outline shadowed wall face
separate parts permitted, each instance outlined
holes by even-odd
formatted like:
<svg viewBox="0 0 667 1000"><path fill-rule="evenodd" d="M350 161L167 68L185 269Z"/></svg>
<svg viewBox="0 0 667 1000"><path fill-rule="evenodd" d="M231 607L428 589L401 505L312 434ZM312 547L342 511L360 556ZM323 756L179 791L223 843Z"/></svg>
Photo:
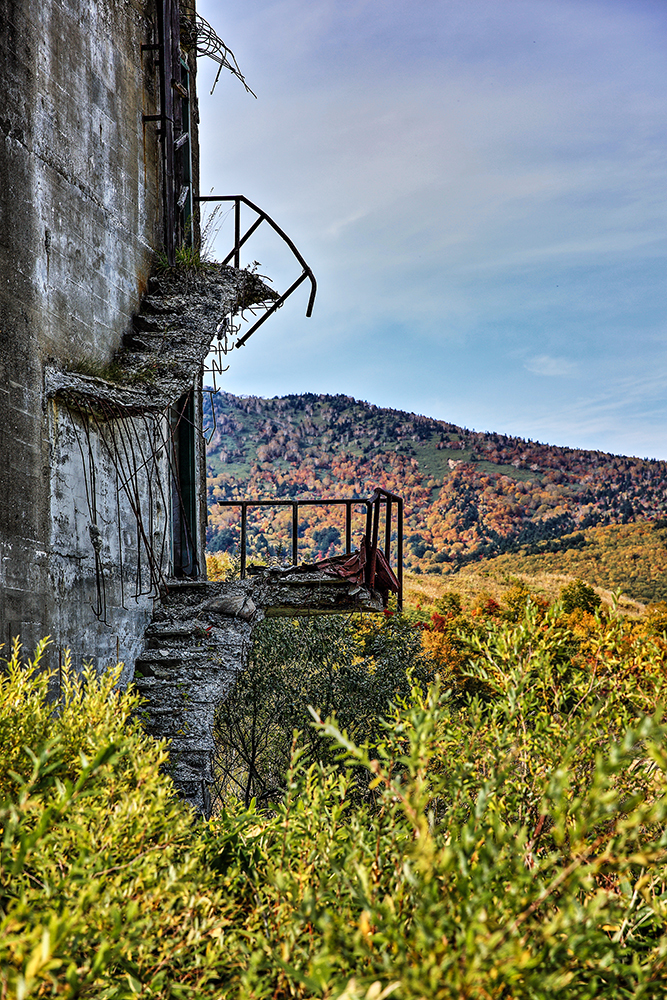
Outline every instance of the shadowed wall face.
<svg viewBox="0 0 667 1000"><path fill-rule="evenodd" d="M143 124L142 115L156 112L156 75L152 52L141 53L141 45L154 40L154 13L152 0L0 0L0 77L2 81L0 184L0 481L0 642L18 633L29 647L52 623L61 622L63 643L76 641L80 623L72 608L72 622L64 625L60 594L52 582L51 469L57 444L52 435L58 421L44 398L43 373L46 362L105 364L118 347L147 283L155 247L160 246L159 151L154 124ZM82 491L72 482L72 497ZM82 539L72 538L73 553ZM108 647L116 645L106 629Z"/></svg>

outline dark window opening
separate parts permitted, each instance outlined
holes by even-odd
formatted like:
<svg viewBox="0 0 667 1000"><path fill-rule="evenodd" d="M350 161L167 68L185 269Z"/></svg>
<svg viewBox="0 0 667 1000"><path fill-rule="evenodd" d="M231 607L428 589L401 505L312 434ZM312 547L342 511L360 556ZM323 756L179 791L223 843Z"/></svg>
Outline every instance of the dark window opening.
<svg viewBox="0 0 667 1000"><path fill-rule="evenodd" d="M195 420L194 392L190 391L181 397L172 411L172 436L174 452L174 476L172 490L173 530L173 576L178 577L197 577L200 571L197 556L197 529Z"/></svg>

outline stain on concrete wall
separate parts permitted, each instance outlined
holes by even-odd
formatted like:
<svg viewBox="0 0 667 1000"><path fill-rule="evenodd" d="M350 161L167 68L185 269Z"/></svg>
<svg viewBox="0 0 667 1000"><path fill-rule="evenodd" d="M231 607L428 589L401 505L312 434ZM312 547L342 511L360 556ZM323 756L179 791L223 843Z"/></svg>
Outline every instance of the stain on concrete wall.
<svg viewBox="0 0 667 1000"><path fill-rule="evenodd" d="M109 361L139 304L160 239L159 150L154 126L143 125L142 114L155 112L155 68L151 53L141 53L141 45L154 39L154 3L142 0L0 0L0 75L3 97L0 114L0 386L0 614L3 641L18 633L29 647L62 615L49 572L53 499L49 488L53 441L43 390L45 364L75 360ZM74 621L69 637L76 640L79 623Z"/></svg>
<svg viewBox="0 0 667 1000"><path fill-rule="evenodd" d="M51 533L48 564L53 605L49 624L57 656L70 647L77 666L85 659L101 669L119 659L126 665L121 679L128 682L162 577L168 574L171 552L171 517L170 430L166 416L134 416L105 421L53 401L49 406L51 441Z"/></svg>

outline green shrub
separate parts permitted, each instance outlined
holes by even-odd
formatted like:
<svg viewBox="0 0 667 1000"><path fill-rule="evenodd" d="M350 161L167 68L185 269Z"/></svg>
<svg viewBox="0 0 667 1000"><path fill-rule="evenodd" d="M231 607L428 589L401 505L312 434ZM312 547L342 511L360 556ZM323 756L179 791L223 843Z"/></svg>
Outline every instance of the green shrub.
<svg viewBox="0 0 667 1000"><path fill-rule="evenodd" d="M576 610L593 613L601 607L602 602L600 597L593 588L580 579L576 579L562 588L560 595L560 599L564 613L570 613Z"/></svg>
<svg viewBox="0 0 667 1000"><path fill-rule="evenodd" d="M304 770L299 750L295 751L285 799L263 826L262 869L253 876L258 896L249 926L256 951L242 978L248 996L332 996L353 976L359 997L379 984L405 1000L432 998L663 997L667 986L664 887L667 832L665 727L637 708L654 706L664 691L664 658L659 647L647 642L635 653L645 672L642 692L636 697L633 669L618 672L613 644L607 635L608 668L589 674L568 664L569 634L553 617L539 625L534 613L513 627L501 626L479 642L467 669L494 690L494 697L472 698L463 706L435 687L425 697L415 689L407 705L394 711L372 756L347 738L334 723L319 722L320 731L366 772L379 800L349 805L349 778L315 764Z"/></svg>
<svg viewBox="0 0 667 1000"><path fill-rule="evenodd" d="M562 619L530 609L518 623L495 622L468 637L467 671L485 696L412 687L373 729L371 745L363 745L315 711L313 737L324 744L317 760L309 740L291 739L289 770L271 810L231 799L214 822L199 821L179 802L165 773L166 748L145 736L136 718L138 698L115 690L116 672L73 678L66 666L63 702L50 707L38 660L26 671L13 656L2 682L0 769L4 781L0 814L0 974L5 997L165 998L375 1000L391 995L399 1000L535 1000L662 999L667 989L667 871L667 732L657 708L664 698L665 656L662 639L638 633L630 640L622 622L610 623L589 641L585 661L571 656L572 632ZM402 624L383 635L383 624L358 641L359 655L400 655ZM358 796L361 775L370 795Z"/></svg>
<svg viewBox="0 0 667 1000"><path fill-rule="evenodd" d="M434 605L437 612L441 614L449 614L460 615L462 611L462 603L460 594L452 591L442 593L442 596L436 600Z"/></svg>
<svg viewBox="0 0 667 1000"><path fill-rule="evenodd" d="M267 618L255 629L250 660L238 677L233 690L217 710L215 731L217 748L215 767L218 795L224 799L231 795L240 797L247 806L253 798L264 804L282 796L291 755L294 729L300 730L300 744L309 761L333 762L337 754L312 730L309 706L313 706L325 717L335 714L345 733L358 742L372 744L380 735L380 718L390 710L392 702L409 696L412 681L420 680L424 686L428 674L419 634L402 616L386 615L379 619L350 620L348 616L330 615L297 619Z"/></svg>
<svg viewBox="0 0 667 1000"><path fill-rule="evenodd" d="M524 580L515 579L503 596L501 607L501 615L508 622L515 623L523 620L526 614L527 607L534 607L544 612L546 605L546 601L535 593Z"/></svg>
<svg viewBox="0 0 667 1000"><path fill-rule="evenodd" d="M226 907L209 866L204 863L204 842L192 834L192 813L175 798L171 780L160 771L167 761L166 747L145 735L133 715L139 702L136 695L116 691L117 669L98 678L90 667L78 677L64 664L62 701L55 706L47 700L48 676L39 670L44 643L26 669L21 666L18 645L7 663L0 706L0 774L2 778L0 876L0 978L3 996L14 997L103 995L110 998L136 995L144 987L148 996L195 996L214 975L207 950L213 947L224 927Z"/></svg>

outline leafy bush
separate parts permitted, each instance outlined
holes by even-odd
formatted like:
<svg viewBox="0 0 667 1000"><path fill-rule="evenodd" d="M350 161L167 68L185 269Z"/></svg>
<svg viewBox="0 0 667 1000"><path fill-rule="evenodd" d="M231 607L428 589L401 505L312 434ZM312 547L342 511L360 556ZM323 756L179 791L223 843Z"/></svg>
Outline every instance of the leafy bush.
<svg viewBox="0 0 667 1000"><path fill-rule="evenodd" d="M667 638L667 602L661 601L649 604L646 615L646 628L649 633L662 636Z"/></svg>
<svg viewBox="0 0 667 1000"><path fill-rule="evenodd" d="M467 670L487 688L484 698L474 694L463 704L435 687L425 696L415 689L405 706L394 710L372 755L329 721L318 725L350 763L363 768L379 798L350 805L351 778L320 764L304 765L302 751L294 749L287 793L271 817L254 826L252 878L258 898L247 925L255 951L241 978L248 996L331 996L350 976L357 997L386 989L405 999L430 998L663 997L665 991L664 864L666 856L665 730L651 714L664 692L664 653L649 638L640 642L631 658L623 650L623 633L604 633L591 670L572 664L571 633L553 614L539 624L533 611L517 625L498 624L484 637L473 638Z"/></svg>
<svg viewBox="0 0 667 1000"><path fill-rule="evenodd" d="M600 597L593 588L580 579L576 579L562 588L560 598L563 609L565 613L570 613L576 610L581 610L585 612L593 613L600 608L602 602Z"/></svg>
<svg viewBox="0 0 667 1000"><path fill-rule="evenodd" d="M55 706L48 701L48 676L40 671L44 643L24 669L17 644L0 680L0 773L2 777L0 875L0 978L3 996L22 998L46 995L127 997L145 990L149 996L195 996L215 974L209 953L224 930L226 903L204 858L205 846L202 837L193 837L191 812L176 799L170 779L160 771L167 761L166 747L145 735L133 715L138 705L137 695L116 691L117 669L97 678L91 667L77 677L64 665L62 702Z"/></svg>
<svg viewBox="0 0 667 1000"><path fill-rule="evenodd" d="M516 624L492 617L466 635L465 673L477 687L450 693L437 684L413 686L373 729L368 747L314 710L315 729L291 740L289 769L271 809L231 798L215 821L197 821L174 797L163 746L145 737L136 718L137 696L115 690L115 673L74 678L66 668L64 698L54 712L37 658L26 672L15 652L2 679L0 765L2 777L0 876L0 971L4 997L170 998L380 1000L391 995L399 1000L522 1000L624 998L659 1000L667 989L666 877L667 843L667 732L658 709L665 692L664 640L613 619L575 645L568 619L529 607ZM357 642L357 654L388 663L421 632L398 623L371 627Z"/></svg>
<svg viewBox="0 0 667 1000"><path fill-rule="evenodd" d="M309 706L314 706L325 717L334 714L351 739L372 745L380 736L380 719L395 701L407 697L415 680L425 685L430 672L423 654L419 635L402 617L388 615L379 620L352 621L343 615L295 619L267 618L255 629L250 659L226 700L219 707L216 717L217 758L214 765L218 797L239 796L247 806L254 797L262 804L282 796L291 755L294 729L299 729L302 749L309 761L333 762L335 755L310 726Z"/></svg>

